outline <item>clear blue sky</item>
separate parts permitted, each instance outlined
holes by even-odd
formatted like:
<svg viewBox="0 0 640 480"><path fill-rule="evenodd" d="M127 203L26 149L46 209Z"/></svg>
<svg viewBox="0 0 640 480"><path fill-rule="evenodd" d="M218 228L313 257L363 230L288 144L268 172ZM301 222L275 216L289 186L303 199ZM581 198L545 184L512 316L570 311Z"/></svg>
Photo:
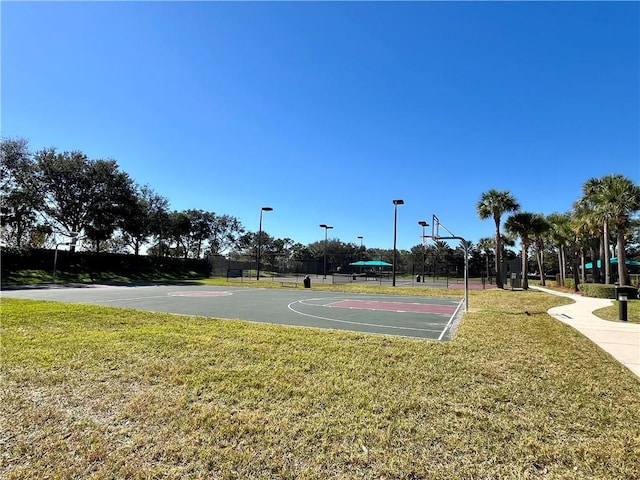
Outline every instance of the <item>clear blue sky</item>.
<svg viewBox="0 0 640 480"><path fill-rule="evenodd" d="M493 222L478 220L475 207L481 193L491 188L509 190L527 211L546 213L569 211L586 179L619 172L640 184L640 4L636 2L313 2L87 2L39 3L1 2L2 137L27 137L33 150L53 146L61 150L81 150L92 158L113 158L138 183L147 184L169 199L172 210L200 209L237 216L247 229L257 231L261 206L275 208L264 216L264 230L275 237L289 237L304 244L324 239L321 222L334 226L329 237L358 244L361 234L367 247L393 248L393 198L405 199L398 211L398 247L407 249L419 243L422 231L417 222L437 215L449 231L474 241L493 234Z"/></svg>

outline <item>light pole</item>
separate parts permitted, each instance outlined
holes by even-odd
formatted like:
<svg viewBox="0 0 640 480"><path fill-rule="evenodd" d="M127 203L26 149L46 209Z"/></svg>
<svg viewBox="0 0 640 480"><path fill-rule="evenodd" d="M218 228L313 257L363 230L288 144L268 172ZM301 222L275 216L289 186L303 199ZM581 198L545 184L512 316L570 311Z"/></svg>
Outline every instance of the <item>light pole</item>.
<svg viewBox="0 0 640 480"><path fill-rule="evenodd" d="M324 267L323 274L325 281L326 279L326 271L327 259L326 255L327 251L327 235L328 230L334 228L331 226L329 226L325 224L319 224L320 227L325 229L325 235L324 256Z"/></svg>
<svg viewBox="0 0 640 480"><path fill-rule="evenodd" d="M394 231L393 254L393 263L392 286L396 287L396 270L397 250L396 246L397 232L397 209L398 205L403 205L405 201L401 199L393 200L394 208Z"/></svg>
<svg viewBox="0 0 640 480"><path fill-rule="evenodd" d="M360 243L361 243L360 247L362 250L363 246L363 236L359 236L356 238L360 239Z"/></svg>
<svg viewBox="0 0 640 480"><path fill-rule="evenodd" d="M423 227L422 228L422 236L423 256L423 260L422 279L423 283L425 280L425 272L426 252L425 239L426 237L425 232L425 228L430 225L425 221L419 221L418 224Z"/></svg>
<svg viewBox="0 0 640 480"><path fill-rule="evenodd" d="M257 261L257 276L256 278L259 282L260 270L260 260L261 248L262 226L262 220L263 212L267 211L271 211L274 209L271 207L262 207L260 212L259 233L258 238Z"/></svg>

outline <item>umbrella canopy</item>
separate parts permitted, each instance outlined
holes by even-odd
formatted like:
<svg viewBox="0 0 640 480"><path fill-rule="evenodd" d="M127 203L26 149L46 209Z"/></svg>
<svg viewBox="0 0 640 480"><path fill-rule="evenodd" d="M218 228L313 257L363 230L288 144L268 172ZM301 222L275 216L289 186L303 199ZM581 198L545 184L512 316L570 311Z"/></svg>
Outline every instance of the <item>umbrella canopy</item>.
<svg viewBox="0 0 640 480"><path fill-rule="evenodd" d="M371 261L359 261L351 263L348 265L355 266L392 266L392 264L382 261L377 260L373 260Z"/></svg>
<svg viewBox="0 0 640 480"><path fill-rule="evenodd" d="M640 262L635 261L627 259L624 263L628 266L640 266ZM618 261L617 257L614 257L610 259L610 264L613 265L617 265ZM590 262L585 265L585 269L589 269L593 268L593 264L594 263ZM597 259L597 268L601 268L601 261Z"/></svg>

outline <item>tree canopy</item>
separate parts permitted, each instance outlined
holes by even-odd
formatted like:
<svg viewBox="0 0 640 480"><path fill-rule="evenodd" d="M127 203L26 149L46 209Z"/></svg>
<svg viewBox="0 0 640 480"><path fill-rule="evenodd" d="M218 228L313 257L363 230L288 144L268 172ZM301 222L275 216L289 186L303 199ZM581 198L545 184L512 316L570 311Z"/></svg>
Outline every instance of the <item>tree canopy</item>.
<svg viewBox="0 0 640 480"><path fill-rule="evenodd" d="M0 221L0 241L3 247L22 248L51 246L77 236L82 240L81 247L97 251L126 251L138 256L142 251L153 255L192 258L226 255L256 260L258 244L262 260L274 269L282 262L318 262L326 260L330 268L339 268L355 261L378 260L393 262L393 250L377 249L333 239L303 245L290 238L274 238L265 231L259 233L247 231L234 215L193 208L182 211L170 210L170 201L148 185L140 186L112 159L91 159L81 151L58 151L53 147L31 153L26 139L2 139L0 146ZM581 272L584 281L586 260L601 260L602 267L593 269L593 281L614 282L609 259L617 255L617 280L627 284L629 278L625 262L627 255L640 259L640 230L637 215L640 210L640 187L622 175L613 174L586 180L581 196L568 212L545 215L531 212L520 212L520 202L507 190L491 189L481 194L475 208L479 219L492 219L495 225L494 239L484 238L470 248L470 263L476 271L491 276L489 265L492 259L497 286L503 287L501 264L504 256L516 256L510 249L514 244L512 238L502 232L503 216L510 214L504 226L507 232L520 238L524 272L534 260L543 282L545 271L558 271L561 284L567 269L572 270L577 283L577 271ZM463 262L463 249L450 247L447 242L437 241L428 245L419 244L406 251L398 251L397 266L399 271L436 274L440 269ZM534 246L535 260L529 256L530 246Z"/></svg>

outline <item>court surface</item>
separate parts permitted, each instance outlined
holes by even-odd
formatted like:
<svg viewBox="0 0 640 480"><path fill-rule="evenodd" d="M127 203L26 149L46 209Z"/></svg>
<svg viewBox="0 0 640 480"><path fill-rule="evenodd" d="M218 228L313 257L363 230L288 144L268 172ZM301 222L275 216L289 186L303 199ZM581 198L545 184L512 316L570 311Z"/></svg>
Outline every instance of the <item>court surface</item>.
<svg viewBox="0 0 640 480"><path fill-rule="evenodd" d="M159 285L155 286L79 286L34 287L2 290L2 297L22 298L123 307L149 311L230 319L238 319L264 323L343 330L374 334L390 335L439 340L450 339L463 303L458 299L436 297L380 295L315 291L304 289L270 289L216 286Z"/></svg>

